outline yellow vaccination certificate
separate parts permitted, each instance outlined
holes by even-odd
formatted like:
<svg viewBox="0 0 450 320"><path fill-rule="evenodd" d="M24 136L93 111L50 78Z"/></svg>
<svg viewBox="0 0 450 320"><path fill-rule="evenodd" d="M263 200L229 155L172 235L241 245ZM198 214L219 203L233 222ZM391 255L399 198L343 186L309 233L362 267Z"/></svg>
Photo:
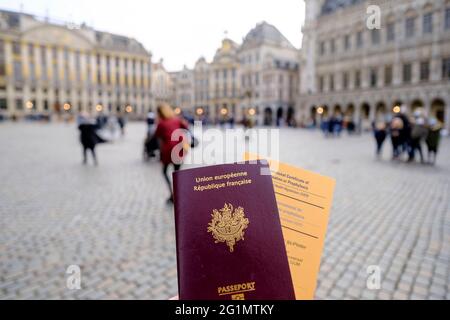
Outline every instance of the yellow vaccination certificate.
<svg viewBox="0 0 450 320"><path fill-rule="evenodd" d="M297 300L310 300L314 299L321 258L323 249L335 185L335 180L318 174L275 161L267 159L270 165L274 188L289 262L292 279ZM245 160L259 160L259 156L246 153Z"/></svg>

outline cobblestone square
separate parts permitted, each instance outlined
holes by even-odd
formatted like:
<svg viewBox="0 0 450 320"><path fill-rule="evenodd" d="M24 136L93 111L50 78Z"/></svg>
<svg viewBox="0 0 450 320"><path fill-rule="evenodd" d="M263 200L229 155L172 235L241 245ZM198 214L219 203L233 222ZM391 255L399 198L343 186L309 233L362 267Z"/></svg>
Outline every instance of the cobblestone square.
<svg viewBox="0 0 450 320"><path fill-rule="evenodd" d="M77 130L74 124L1 123L0 128L0 145L2 152L0 159L0 299L166 299L177 294L175 243L173 209L165 203L168 193L158 162L142 162L142 145L146 127L141 123L129 123L125 137L111 144L100 145L97 152L100 166L83 165ZM390 157L390 141L386 142L382 161L374 158L375 145L371 135L326 139L320 132L295 129L281 129L281 161L333 177L337 183L316 295L317 299L450 299L450 139L443 139L436 166L391 162ZM72 291L66 288L67 268L71 265L79 265L82 271L81 290ZM367 290L367 266L380 266L382 279L380 290Z"/></svg>

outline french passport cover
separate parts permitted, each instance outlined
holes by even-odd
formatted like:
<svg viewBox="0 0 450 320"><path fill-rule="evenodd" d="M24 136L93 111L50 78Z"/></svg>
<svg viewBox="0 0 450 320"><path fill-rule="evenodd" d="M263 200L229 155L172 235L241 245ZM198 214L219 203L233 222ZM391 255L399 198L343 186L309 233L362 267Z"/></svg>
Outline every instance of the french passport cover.
<svg viewBox="0 0 450 320"><path fill-rule="evenodd" d="M179 296L180 300L295 300L295 296L271 176L261 174L263 168L268 173L266 162L255 164L244 163L213 166L174 172L174 192Z"/></svg>

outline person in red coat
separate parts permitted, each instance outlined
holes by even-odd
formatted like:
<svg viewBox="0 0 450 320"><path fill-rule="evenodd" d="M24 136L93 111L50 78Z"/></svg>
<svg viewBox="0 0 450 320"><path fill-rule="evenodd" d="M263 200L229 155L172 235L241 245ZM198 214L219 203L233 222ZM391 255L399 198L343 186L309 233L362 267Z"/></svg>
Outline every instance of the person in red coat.
<svg viewBox="0 0 450 320"><path fill-rule="evenodd" d="M171 197L166 201L173 204L173 193L170 179L168 173L168 169L171 164L174 166L174 170L177 171L181 168L181 164L186 152L187 140L187 135L176 130L183 129L188 131L188 124L183 120L177 117L171 107L167 104L161 104L157 109L159 119L155 133L155 136L159 139L160 151L160 158L163 168L163 174L169 188Z"/></svg>

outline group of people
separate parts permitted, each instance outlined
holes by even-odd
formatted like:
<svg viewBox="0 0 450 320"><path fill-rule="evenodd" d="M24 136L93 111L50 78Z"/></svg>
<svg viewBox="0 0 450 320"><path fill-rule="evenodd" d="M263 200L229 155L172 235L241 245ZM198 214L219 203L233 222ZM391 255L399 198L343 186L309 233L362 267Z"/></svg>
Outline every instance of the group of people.
<svg viewBox="0 0 450 320"><path fill-rule="evenodd" d="M87 156L88 150L92 155L93 161L96 166L98 162L95 150L97 144L107 142L112 140L117 136L117 132L120 131L121 136L125 136L125 117L121 115L116 115L118 116L99 114L96 118L83 111L77 118L77 123L80 134L80 139L83 149L83 164L87 164Z"/></svg>
<svg viewBox="0 0 450 320"><path fill-rule="evenodd" d="M183 159L187 150L184 146L178 154L172 152L176 145L183 142L183 147L187 140L186 135L181 136L179 141L173 141L172 136L173 132L178 129L184 129L188 132L189 123L184 119L177 116L172 108L168 104L163 104L157 107L157 117L151 111L147 117L148 131L147 135L152 144L153 151L159 148L160 154L160 160L162 164L162 170L164 178L167 183L170 192L170 196L166 202L173 203L173 194L168 171L170 166L173 166L175 171L179 171ZM115 118L109 117L105 115L99 115L96 119L84 113L78 117L78 128L80 132L80 139L83 149L83 164L87 164L87 158L88 150L91 154L95 165L98 165L95 149L97 144L110 141L104 138L100 133L102 129L107 129L111 126L113 121L116 121L121 130L124 135L125 124L125 120L119 117Z"/></svg>
<svg viewBox="0 0 450 320"><path fill-rule="evenodd" d="M144 156L149 157L154 157L156 149L160 151L160 161L162 165L162 173L170 192L170 196L167 200L168 203L173 203L173 194L171 182L169 175L169 169L172 165L174 171L180 170L183 159L188 149L192 145L187 141L189 130L189 119L177 116L171 106L167 104L160 104L157 109L157 119L154 113L150 111L147 116L147 126L148 124L147 136L144 143ZM180 129L184 129L186 133L179 138L179 140L174 141L172 138L173 133ZM180 142L183 146L178 153L172 151Z"/></svg>
<svg viewBox="0 0 450 320"><path fill-rule="evenodd" d="M339 113L331 116L327 119L321 122L321 128L324 133L326 137L331 137L335 136L340 137L343 131L346 129L350 135L356 132L356 125L353 121L351 117L347 116L343 116Z"/></svg>
<svg viewBox="0 0 450 320"><path fill-rule="evenodd" d="M427 118L422 110L419 109L415 111L412 117L408 117L406 108L402 107L400 113L396 114L389 122L383 121L377 121L373 123L373 129L376 142L376 153L377 157L381 157L383 145L389 135L392 145L392 160L400 160L403 154L408 154L407 162L414 162L418 152L421 163L426 163L435 164L438 151L441 134L442 126L436 118ZM425 159L422 146L425 142L428 151L427 162Z"/></svg>

